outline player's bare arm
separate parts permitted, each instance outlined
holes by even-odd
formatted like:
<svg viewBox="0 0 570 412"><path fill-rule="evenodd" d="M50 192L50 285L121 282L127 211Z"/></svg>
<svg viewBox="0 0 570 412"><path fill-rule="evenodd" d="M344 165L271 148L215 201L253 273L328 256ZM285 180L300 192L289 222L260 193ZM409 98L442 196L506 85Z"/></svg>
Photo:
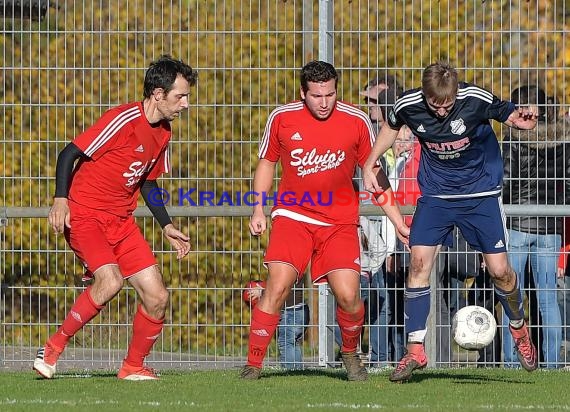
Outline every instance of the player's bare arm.
<svg viewBox="0 0 570 412"><path fill-rule="evenodd" d="M164 237L168 240L171 245L177 252L177 259L181 259L189 253L191 247L190 246L189 237L180 231L171 223L163 227L163 233Z"/></svg>
<svg viewBox="0 0 570 412"><path fill-rule="evenodd" d="M378 193L383 191L377 180L376 174L377 170L374 169L380 156L384 154L393 144L397 137L399 129L393 129L386 124L381 128L372 148L371 152L362 169L363 180L364 188L369 191L374 193Z"/></svg>
<svg viewBox="0 0 570 412"><path fill-rule="evenodd" d="M271 190L275 171L276 163L265 159L260 159L254 175L253 190L256 194L253 201L254 202L253 211L249 224L249 228L252 235L257 236L263 234L267 227L267 220L263 208L263 194L267 193Z"/></svg>
<svg viewBox="0 0 570 412"><path fill-rule="evenodd" d="M520 107L515 109L504 123L506 125L513 128L523 130L528 130L532 129L536 126L538 119L538 106L529 106L527 107Z"/></svg>
<svg viewBox="0 0 570 412"><path fill-rule="evenodd" d="M396 201L391 187L389 187L384 191L383 189L383 195L384 199L390 199L381 203L382 208L388 218L394 226L396 234L399 239L403 244L408 245L409 241L410 229L406 224L401 213L399 206Z"/></svg>

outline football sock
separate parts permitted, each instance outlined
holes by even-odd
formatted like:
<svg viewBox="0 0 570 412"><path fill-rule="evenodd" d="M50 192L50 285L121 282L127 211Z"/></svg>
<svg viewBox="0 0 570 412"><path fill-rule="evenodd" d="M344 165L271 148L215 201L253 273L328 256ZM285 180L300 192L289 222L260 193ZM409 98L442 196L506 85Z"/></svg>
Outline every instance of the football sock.
<svg viewBox="0 0 570 412"><path fill-rule="evenodd" d="M247 364L256 367L261 368L266 352L280 320L280 314L271 314L261 311L257 306L252 310L252 315L249 338L249 346Z"/></svg>
<svg viewBox="0 0 570 412"><path fill-rule="evenodd" d="M347 313L338 306L337 305L336 313L338 325L341 331L342 343L341 352L355 352L357 348L363 327L365 312L364 304L361 300L359 308L356 313Z"/></svg>
<svg viewBox="0 0 570 412"><path fill-rule="evenodd" d="M519 286L518 277L517 278L515 286L513 290L509 292L503 290L494 285L495 293L513 327L521 328L524 321L524 316L522 292Z"/></svg>
<svg viewBox="0 0 570 412"><path fill-rule="evenodd" d="M408 337L408 342L421 343L423 342L427 331L426 326L428 316L430 310L431 290L429 286L425 287L413 288L406 287L404 294L404 306L405 312L404 316L406 320L405 325L405 330Z"/></svg>
<svg viewBox="0 0 570 412"><path fill-rule="evenodd" d="M54 335L49 338L49 344L57 350L63 350L70 340L79 330L99 313L103 309L105 305L99 305L95 303L90 295L91 285L84 292L80 294L63 322Z"/></svg>
<svg viewBox="0 0 570 412"><path fill-rule="evenodd" d="M154 344L162 331L164 323L164 319L154 319L143 310L142 305L139 305L133 321L133 334L131 342L129 346L125 362L132 366L138 367L142 367L144 362L145 357L149 354Z"/></svg>

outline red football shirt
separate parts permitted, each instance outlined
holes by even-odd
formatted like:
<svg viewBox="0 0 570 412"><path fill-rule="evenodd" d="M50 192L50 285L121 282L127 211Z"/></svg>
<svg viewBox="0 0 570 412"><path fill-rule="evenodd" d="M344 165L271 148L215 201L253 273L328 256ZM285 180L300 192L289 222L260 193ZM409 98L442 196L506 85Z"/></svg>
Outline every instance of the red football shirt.
<svg viewBox="0 0 570 412"><path fill-rule="evenodd" d="M312 221L311 219L328 224L358 224L359 202L352 184L352 180L357 165L362 166L369 155L374 141L374 132L368 116L362 110L339 100L330 117L324 121L315 118L301 101L282 106L274 110L269 117L259 149L259 157L274 162L281 161L282 174L277 193L266 197L275 199L273 212L285 210L285 214L295 219L295 215L287 212L292 212L302 216L296 220Z"/></svg>
<svg viewBox="0 0 570 412"><path fill-rule="evenodd" d="M75 169L69 195L69 200L89 208L103 210L119 216L125 216L132 213L137 205L141 179L153 180L170 170L168 147L171 135L170 123L162 121L155 125L148 124L141 101L119 106L108 111L92 126L76 137L73 142L87 157L80 160Z"/></svg>

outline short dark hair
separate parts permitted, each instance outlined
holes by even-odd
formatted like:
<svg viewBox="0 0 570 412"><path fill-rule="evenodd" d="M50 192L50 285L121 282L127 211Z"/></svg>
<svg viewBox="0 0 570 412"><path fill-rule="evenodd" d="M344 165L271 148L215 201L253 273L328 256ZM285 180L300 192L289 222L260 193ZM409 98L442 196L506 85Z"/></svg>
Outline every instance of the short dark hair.
<svg viewBox="0 0 570 412"><path fill-rule="evenodd" d="M383 78L379 77L377 84L384 84L388 87L380 91L378 95L377 102L379 106L384 120L386 120L388 111L394 104L399 95L403 93L403 88L400 83L396 77L392 75L386 74Z"/></svg>
<svg viewBox="0 0 570 412"><path fill-rule="evenodd" d="M310 82L320 83L329 81L333 79L335 80L335 87L337 86L338 80L338 74L336 70L332 64L322 61L311 61L304 66L301 70L301 75L300 79L301 87L304 92L307 92L309 87L308 84Z"/></svg>
<svg viewBox="0 0 570 412"><path fill-rule="evenodd" d="M516 105L528 105L530 104L538 106L539 111L538 121L545 121L546 109L546 102L547 104L546 94L543 89L535 85L523 85L511 91L511 101Z"/></svg>
<svg viewBox="0 0 570 412"><path fill-rule="evenodd" d="M149 98L156 88L162 88L166 94L170 91L178 75L182 75L188 82L191 87L195 85L197 78L197 73L188 65L179 60L175 59L168 55L163 55L158 59L151 63L145 75L144 84L144 89L143 94L144 98Z"/></svg>

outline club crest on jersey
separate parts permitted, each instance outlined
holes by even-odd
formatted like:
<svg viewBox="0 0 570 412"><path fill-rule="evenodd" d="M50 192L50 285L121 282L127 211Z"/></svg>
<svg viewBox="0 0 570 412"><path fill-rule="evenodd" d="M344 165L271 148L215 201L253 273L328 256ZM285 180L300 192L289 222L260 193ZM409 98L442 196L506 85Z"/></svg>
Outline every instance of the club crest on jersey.
<svg viewBox="0 0 570 412"><path fill-rule="evenodd" d="M140 161L135 161L129 166L128 171L123 173L123 177L128 178L126 185L127 187L131 187L137 184L140 180L143 175L149 171L151 167L155 160L154 158L151 162L146 162L144 163Z"/></svg>
<svg viewBox="0 0 570 412"><path fill-rule="evenodd" d="M290 152L292 160L289 165L297 168L297 175L301 177L308 175L338 168L342 164L346 157L346 153L340 149L333 153L328 149L324 154L318 154L316 148L306 152L301 148L294 149Z"/></svg>
<svg viewBox="0 0 570 412"><path fill-rule="evenodd" d="M462 118L459 119L451 121L450 125L451 127L451 132L454 134L459 135L463 134L466 130L466 127Z"/></svg>

